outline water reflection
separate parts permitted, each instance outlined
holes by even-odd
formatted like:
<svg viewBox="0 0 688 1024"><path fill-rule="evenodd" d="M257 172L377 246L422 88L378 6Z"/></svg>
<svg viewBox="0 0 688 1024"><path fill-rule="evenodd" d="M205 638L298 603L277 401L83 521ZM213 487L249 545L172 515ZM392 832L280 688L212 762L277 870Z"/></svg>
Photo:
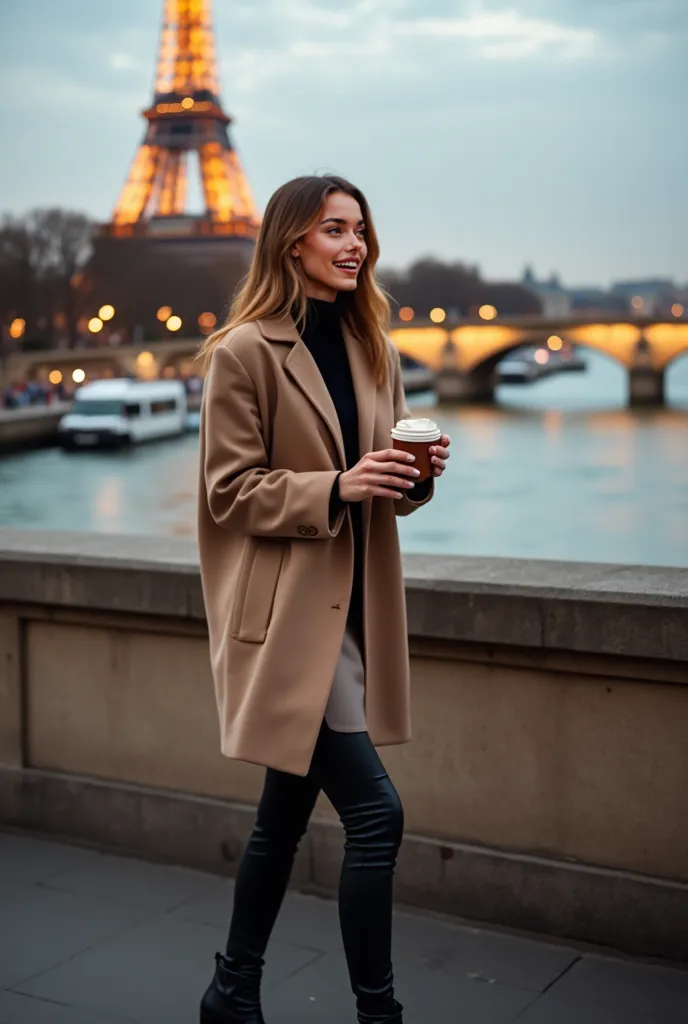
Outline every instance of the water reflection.
<svg viewBox="0 0 688 1024"><path fill-rule="evenodd" d="M494 408L437 408L425 395L410 401L418 414L428 411L452 437L452 462L437 490L437 499L421 513L398 522L405 551L490 555L688 566L688 416L677 408L640 413L626 409L624 372L607 358L589 356L590 373L549 379L529 388L500 387L501 406ZM53 449L0 459L0 524L52 529L68 529L190 537L195 536L198 438L193 436L119 452L66 454ZM672 367L672 398L688 409L688 358Z"/></svg>
<svg viewBox="0 0 688 1024"><path fill-rule="evenodd" d="M94 494L93 508L95 513L94 520L98 532L121 532L121 524L123 484L121 477L110 476L103 479L100 487Z"/></svg>

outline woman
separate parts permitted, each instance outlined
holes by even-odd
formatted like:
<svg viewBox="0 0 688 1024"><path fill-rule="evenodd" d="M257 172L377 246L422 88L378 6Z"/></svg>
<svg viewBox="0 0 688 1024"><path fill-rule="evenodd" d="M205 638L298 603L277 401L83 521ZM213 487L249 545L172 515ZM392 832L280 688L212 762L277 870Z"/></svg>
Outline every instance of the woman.
<svg viewBox="0 0 688 1024"><path fill-rule="evenodd" d="M202 408L199 546L223 754L268 768L255 826L239 867L226 952L217 954L215 975L201 1002L201 1024L263 1024L259 990L264 953L288 883L296 850L321 789L340 815L346 837L339 895L340 923L360 1024L401 1022L402 1007L394 998L391 950L393 872L404 826L400 800L374 748L410 739L408 654L403 579L395 515L407 515L432 498L433 479L414 487L413 458L391 449L390 428L407 414L398 354L385 334L390 308L373 275L380 248L363 193L342 178L299 177L278 189L268 204L247 280L234 303L228 324L209 338L204 347L208 368ZM444 435L433 453L434 477L443 474L450 439Z"/></svg>

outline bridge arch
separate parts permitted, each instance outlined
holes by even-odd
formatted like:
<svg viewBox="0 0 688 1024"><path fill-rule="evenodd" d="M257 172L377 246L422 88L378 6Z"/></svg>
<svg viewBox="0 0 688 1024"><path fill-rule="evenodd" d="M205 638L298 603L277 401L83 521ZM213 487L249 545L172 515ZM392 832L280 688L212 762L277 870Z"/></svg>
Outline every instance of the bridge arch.
<svg viewBox="0 0 688 1024"><path fill-rule="evenodd" d="M481 373L493 371L507 355L520 349L534 344L543 345L542 339L536 342L531 339L524 340L512 343L491 353L488 357L466 368L467 373ZM610 351L599 345L591 345L586 343L576 342L578 348L592 350L605 357L611 362L625 369L629 366L618 354ZM564 342L568 341L564 334L560 332L559 336Z"/></svg>
<svg viewBox="0 0 688 1024"><path fill-rule="evenodd" d="M453 355L455 369L464 373L475 371L485 372L490 364L526 344L546 345L549 336L557 335L564 341L602 353L629 369L638 363L638 344L643 338L650 344L644 354L655 370L661 370L673 359L688 348L688 323L659 322L642 324L631 322L588 323L542 322L523 323L523 317L519 323L477 323L448 326L396 327L389 334L399 350L438 372L447 366L447 341L453 341L457 347Z"/></svg>
<svg viewBox="0 0 688 1024"><path fill-rule="evenodd" d="M459 352L459 368L465 372L484 371L495 366L508 354L526 345L545 345L554 332L550 331L503 328L495 327L487 337L482 339L468 328L459 328L452 332L452 339L457 344ZM630 324L609 324L559 329L555 334L565 342L597 351L627 368L635 363L638 344L642 336L638 328ZM477 327L477 332L485 330Z"/></svg>
<svg viewBox="0 0 688 1024"><path fill-rule="evenodd" d="M665 323L657 323L649 325L644 332L651 344L656 355L658 366L666 367L680 356L688 351L688 322L671 324Z"/></svg>
<svg viewBox="0 0 688 1024"><path fill-rule="evenodd" d="M64 349L20 354L14 358L7 374L10 379L47 382L52 371L57 370L61 372L66 383L70 383L72 372L78 368L84 370L86 377L117 376L129 371L127 360L122 358L116 350L83 349L77 350Z"/></svg>

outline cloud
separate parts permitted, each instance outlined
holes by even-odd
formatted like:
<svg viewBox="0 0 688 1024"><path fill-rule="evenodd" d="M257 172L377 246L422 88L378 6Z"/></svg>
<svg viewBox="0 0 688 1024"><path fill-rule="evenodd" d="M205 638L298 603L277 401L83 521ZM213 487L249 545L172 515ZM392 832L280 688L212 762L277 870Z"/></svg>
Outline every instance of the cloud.
<svg viewBox="0 0 688 1024"><path fill-rule="evenodd" d="M394 26L395 35L423 36L446 40L457 39L476 49L479 54L487 59L523 59L539 54L575 59L591 56L600 40L593 29L571 27L557 22L526 16L515 10L486 11L477 10L465 17L429 17L398 23Z"/></svg>
<svg viewBox="0 0 688 1024"><path fill-rule="evenodd" d="M332 9L314 0L270 0L265 4L242 10L242 31L239 36L230 25L229 11L222 11L219 38L221 77L229 84L228 95L246 100L265 96L284 83L293 99L311 90L330 96L346 92L352 96L375 89L378 100L400 81L414 80L422 94L445 72L455 78L460 57L478 63L539 61L544 67L593 57L601 47L600 35L593 29L568 25L562 21L527 15L513 9L485 10L482 3L463 4L461 14L433 14L438 4L430 4L419 17L405 0L352 0L343 8Z"/></svg>
<svg viewBox="0 0 688 1024"><path fill-rule="evenodd" d="M126 53L118 52L110 55L109 60L109 64L112 69L119 71L126 71L135 69L140 66L139 62L133 55Z"/></svg>
<svg viewBox="0 0 688 1024"><path fill-rule="evenodd" d="M571 25L565 21L525 14L519 9L501 7L488 10L479 2L464 3L462 13L437 14L431 11L437 4L429 5L420 17L399 0L354 0L343 9L333 9L311 0L293 0L289 3L272 1L270 19L274 50L297 57L364 56L391 52L410 39L424 39L439 46L452 42L461 44L467 52L488 60L499 59L521 60L537 56L575 59L591 56L599 42L599 34L594 28ZM264 7L260 21L266 20Z"/></svg>

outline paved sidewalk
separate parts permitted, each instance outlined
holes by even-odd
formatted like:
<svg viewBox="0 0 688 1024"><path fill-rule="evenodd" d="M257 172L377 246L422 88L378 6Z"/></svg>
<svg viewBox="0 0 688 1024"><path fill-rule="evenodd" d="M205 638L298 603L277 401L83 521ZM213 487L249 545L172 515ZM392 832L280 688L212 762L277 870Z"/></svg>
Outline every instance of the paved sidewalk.
<svg viewBox="0 0 688 1024"><path fill-rule="evenodd" d="M0 833L0 1024L197 1024L197 1004L212 972L214 951L223 949L232 897L232 881L175 867L158 865L8 833ZM641 1024L685 1024L688 1019L688 973L597 955L564 946L399 912L395 924L395 970L406 1024ZM264 999L267 1024L355 1024L355 1015L342 952L335 903L311 897L288 895L268 953Z"/></svg>

